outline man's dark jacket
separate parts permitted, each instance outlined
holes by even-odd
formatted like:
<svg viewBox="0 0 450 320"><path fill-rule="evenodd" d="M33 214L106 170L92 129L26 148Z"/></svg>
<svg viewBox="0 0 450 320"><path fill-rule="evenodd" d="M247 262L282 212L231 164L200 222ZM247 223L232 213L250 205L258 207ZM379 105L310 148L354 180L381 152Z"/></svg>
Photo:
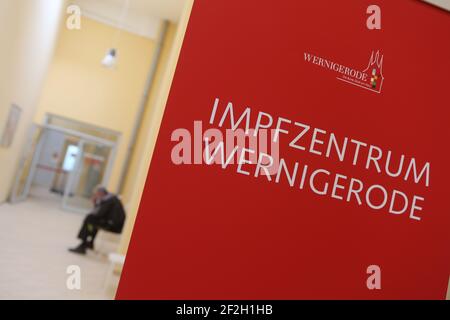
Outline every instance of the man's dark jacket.
<svg viewBox="0 0 450 320"><path fill-rule="evenodd" d="M97 221L106 229L113 232L121 232L125 221L126 216L125 211L121 202L119 198L112 194L108 194L107 196L100 200L95 209L95 216Z"/></svg>

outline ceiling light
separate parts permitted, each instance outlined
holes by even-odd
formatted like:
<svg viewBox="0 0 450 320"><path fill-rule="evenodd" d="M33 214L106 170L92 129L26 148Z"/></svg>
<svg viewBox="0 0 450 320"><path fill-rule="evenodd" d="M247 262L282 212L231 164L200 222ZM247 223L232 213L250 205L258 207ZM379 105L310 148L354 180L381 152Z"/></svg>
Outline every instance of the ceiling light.
<svg viewBox="0 0 450 320"><path fill-rule="evenodd" d="M130 0L124 0L123 3L123 7L121 11L121 15L119 18L118 24L116 27L116 33L113 42L113 44L106 54L102 61L102 65L106 67L111 69L116 66L117 62L117 55L118 49L117 49L120 38L125 21L126 18L129 10L130 4Z"/></svg>
<svg viewBox="0 0 450 320"><path fill-rule="evenodd" d="M102 61L102 65L108 68L112 68L116 65L117 61L117 50L113 48L109 50L108 51Z"/></svg>

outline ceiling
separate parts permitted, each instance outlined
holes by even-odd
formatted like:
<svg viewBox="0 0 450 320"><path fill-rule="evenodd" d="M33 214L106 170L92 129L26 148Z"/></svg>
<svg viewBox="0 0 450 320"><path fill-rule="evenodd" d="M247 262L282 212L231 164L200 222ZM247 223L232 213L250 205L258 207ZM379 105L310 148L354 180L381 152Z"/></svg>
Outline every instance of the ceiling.
<svg viewBox="0 0 450 320"><path fill-rule="evenodd" d="M80 6L83 15L87 17L109 25L115 26L133 33L153 39L157 37L157 34L161 20L168 20L176 23L180 19L183 8L187 0L68 0L69 2ZM422 0L445 9L450 10L450 0ZM128 13L123 23L120 22L124 5L128 1L129 7Z"/></svg>
<svg viewBox="0 0 450 320"><path fill-rule="evenodd" d="M161 20L168 20L176 23L180 18L186 0L72 0L68 3L71 3L80 6L83 16L90 18L109 25L115 26L133 33L150 38L155 38L157 33L158 27ZM129 4L128 12L122 24L120 23L123 10L127 1Z"/></svg>
<svg viewBox="0 0 450 320"><path fill-rule="evenodd" d="M430 3L447 10L450 11L450 0L422 0L429 3Z"/></svg>

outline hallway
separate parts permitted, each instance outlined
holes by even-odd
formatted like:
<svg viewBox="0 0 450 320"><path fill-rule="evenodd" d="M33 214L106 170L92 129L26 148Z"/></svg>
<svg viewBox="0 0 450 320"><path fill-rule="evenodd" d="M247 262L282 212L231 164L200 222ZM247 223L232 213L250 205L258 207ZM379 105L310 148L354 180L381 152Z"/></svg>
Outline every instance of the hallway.
<svg viewBox="0 0 450 320"><path fill-rule="evenodd" d="M113 279L105 292L103 285L108 268L106 252L90 252L85 256L79 256L68 252L67 248L74 246L78 243L76 236L83 218L80 214L64 212L59 208L60 200L51 198L57 197L47 192L39 190L38 198L35 193L25 202L14 205L6 203L0 205L0 299L109 299L113 298L118 279L117 275ZM69 290L66 286L67 275L66 270L69 265L78 265L81 269L81 290ZM105 246L101 245L103 251Z"/></svg>

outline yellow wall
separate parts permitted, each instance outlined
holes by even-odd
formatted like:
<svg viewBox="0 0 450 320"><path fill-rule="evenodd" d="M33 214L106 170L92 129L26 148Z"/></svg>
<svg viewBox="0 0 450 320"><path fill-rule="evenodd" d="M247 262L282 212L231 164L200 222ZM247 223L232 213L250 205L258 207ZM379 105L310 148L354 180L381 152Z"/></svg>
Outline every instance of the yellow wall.
<svg viewBox="0 0 450 320"><path fill-rule="evenodd" d="M10 79L12 75L12 71L11 69L13 62L15 42L17 35L17 27L16 22L18 15L18 6L13 3L13 1L0 1L0 68L1 72L0 77L0 128L2 129L8 113L8 107L11 102L10 99L11 83Z"/></svg>
<svg viewBox="0 0 450 320"><path fill-rule="evenodd" d="M141 198L151 159L165 108L180 52L193 4L193 0L187 0L183 13L177 27L169 31L169 38L173 38L170 49L166 43L164 58L166 62L163 67L159 70L158 85L154 90L149 98L149 103L146 114L144 116L144 124L139 135L136 151L132 160L132 165L128 176L132 178L127 180L125 191L127 198L127 205L128 213L119 251L123 253L127 251Z"/></svg>
<svg viewBox="0 0 450 320"><path fill-rule="evenodd" d="M117 154L109 185L112 191L116 190L125 157L136 115L140 103L151 62L154 49L154 41L146 38L122 31L118 43L113 46L118 48L118 63L114 69L108 69L101 65L101 61L117 35L118 29L83 17L80 31L63 28L42 94L35 119L37 123L42 123L46 113L51 113L116 131L121 133Z"/></svg>
<svg viewBox="0 0 450 320"><path fill-rule="evenodd" d="M163 48L162 48L160 60L156 73L153 86L150 92L148 101L144 111L142 123L133 152L128 173L125 181L125 185L123 191L123 196L126 202L136 192L135 188L140 178L138 174L138 167L142 160L146 158L145 154L148 154L148 150L145 149L145 144L149 137L149 128L152 116L152 112L162 85L162 79L167 67L169 56L175 39L177 28L177 24L170 24L167 31L166 37L163 42Z"/></svg>
<svg viewBox="0 0 450 320"><path fill-rule="evenodd" d="M17 27L16 23L18 16L18 7L11 1L0 1L0 70L2 70L0 77L0 118L2 126L6 120L8 108L7 107L10 103L9 99L10 99L9 95L11 83L10 78L12 74L11 70L14 54L15 39L17 31Z"/></svg>
<svg viewBox="0 0 450 320"><path fill-rule="evenodd" d="M9 110L9 106L13 103L17 104L22 110L20 121L12 145L8 148L0 148L0 202L5 201L9 194L10 189L16 175L18 164L22 154L24 145L27 139L27 133L32 122L44 78L48 69L63 14L65 0L0 0L0 7L0 133L2 133Z"/></svg>

